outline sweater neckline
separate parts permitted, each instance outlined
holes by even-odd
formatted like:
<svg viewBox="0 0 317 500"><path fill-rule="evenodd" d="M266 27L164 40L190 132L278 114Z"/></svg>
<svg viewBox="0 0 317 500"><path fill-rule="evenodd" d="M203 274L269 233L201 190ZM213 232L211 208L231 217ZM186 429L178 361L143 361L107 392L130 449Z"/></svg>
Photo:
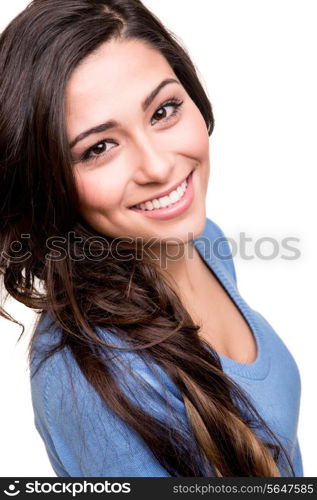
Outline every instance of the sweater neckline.
<svg viewBox="0 0 317 500"><path fill-rule="evenodd" d="M225 291L237 307L247 323L255 339L257 351L257 356L254 362L247 364L236 361L216 351L220 359L222 367L225 371L241 377L253 379L262 379L267 376L270 368L270 359L268 345L261 324L259 323L255 313L240 295L237 288L227 276L228 271L224 267L217 259L210 250L212 245L206 247L204 244L205 235L197 238L192 241L203 261L204 261L223 287ZM207 238L210 240L210 236Z"/></svg>

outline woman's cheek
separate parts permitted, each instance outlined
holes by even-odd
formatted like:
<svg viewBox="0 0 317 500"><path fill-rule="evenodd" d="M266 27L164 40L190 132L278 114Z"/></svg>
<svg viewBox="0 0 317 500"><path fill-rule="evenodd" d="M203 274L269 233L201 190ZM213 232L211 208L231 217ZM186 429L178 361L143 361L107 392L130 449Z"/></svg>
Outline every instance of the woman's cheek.
<svg viewBox="0 0 317 500"><path fill-rule="evenodd" d="M78 175L76 181L81 206L86 209L97 210L103 210L110 209L115 204L118 191L118 187L112 185L110 180L114 176L105 175L102 168L98 169L98 168L83 175Z"/></svg>
<svg viewBox="0 0 317 500"><path fill-rule="evenodd" d="M182 121L182 123L178 130L177 140L179 152L184 155L200 161L203 161L208 158L209 148L209 136L207 130L206 124L200 112L197 107L188 115L187 119Z"/></svg>

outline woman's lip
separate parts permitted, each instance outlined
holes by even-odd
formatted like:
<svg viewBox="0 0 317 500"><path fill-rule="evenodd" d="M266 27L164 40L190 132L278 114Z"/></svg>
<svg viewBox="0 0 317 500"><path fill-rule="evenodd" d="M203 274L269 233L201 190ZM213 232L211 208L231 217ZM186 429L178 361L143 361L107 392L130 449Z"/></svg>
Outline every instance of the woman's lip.
<svg viewBox="0 0 317 500"><path fill-rule="evenodd" d="M148 199L137 203L132 206L128 207L131 208L136 207L136 205L140 205L141 203L145 203L146 201L150 201L154 199L158 199L164 196L169 194L179 186L186 180L188 180L188 178L192 171L183 179L183 180L176 184L172 187L167 190L164 191L159 194L156 195L151 198L148 198Z"/></svg>

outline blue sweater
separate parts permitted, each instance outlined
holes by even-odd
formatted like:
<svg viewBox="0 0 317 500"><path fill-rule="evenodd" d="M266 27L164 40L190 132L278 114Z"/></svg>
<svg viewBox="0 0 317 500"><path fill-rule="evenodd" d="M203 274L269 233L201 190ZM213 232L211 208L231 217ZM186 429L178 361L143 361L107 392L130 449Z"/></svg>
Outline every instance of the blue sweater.
<svg viewBox="0 0 317 500"><path fill-rule="evenodd" d="M137 433L120 419L102 402L94 388L88 383L78 367L69 348L63 348L48 359L31 379L31 388L35 425L43 440L52 466L57 476L86 477L157 477L170 475L159 463L151 451ZM283 443L290 455L296 476L303 476L301 456L297 435L300 398L300 377L296 363L286 346L264 317L245 302L238 291L234 266L227 241L218 225L206 217L205 231L193 242L199 253L216 276L247 321L255 337L258 353L257 358L252 364L243 364L219 354L223 369L245 392L262 417ZM151 391L146 395L138 394L138 403L158 418L168 418L158 396L163 390L147 364L142 361L136 352L115 350L124 362L128 363L133 372L150 383ZM43 333L37 338L32 356L31 369L32 375L46 349L59 340L60 333L57 327L49 324L49 316L47 313L37 327ZM155 369L162 378L165 396L186 426L187 418L182 398L177 388L164 371L156 365ZM118 379L124 390L128 390L130 398L134 398L137 391L135 379L127 374L128 370L122 370ZM109 331L102 332L105 339L117 345L122 345ZM222 244L216 246L215 240L222 237ZM288 474L280 469L282 475Z"/></svg>

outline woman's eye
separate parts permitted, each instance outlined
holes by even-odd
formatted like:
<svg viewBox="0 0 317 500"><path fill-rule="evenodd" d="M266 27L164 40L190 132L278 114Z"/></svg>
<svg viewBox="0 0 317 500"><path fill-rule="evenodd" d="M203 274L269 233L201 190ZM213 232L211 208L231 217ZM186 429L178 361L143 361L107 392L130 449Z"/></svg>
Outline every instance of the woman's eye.
<svg viewBox="0 0 317 500"><path fill-rule="evenodd" d="M100 141L91 147L85 152L84 152L79 161L83 162L87 162L97 160L102 157L109 155L114 148L108 146L109 144L116 145L116 142L110 139L106 139L101 141ZM151 123L153 125L153 120L160 122L166 122L172 118L178 113L179 109L183 103L180 99L174 98L163 104L158 108L152 116Z"/></svg>
<svg viewBox="0 0 317 500"><path fill-rule="evenodd" d="M108 140L103 140L91 147L84 153L81 159L84 162L93 159L97 159L102 156L107 155L108 153L112 148L107 147L107 144L115 144L113 140L107 139Z"/></svg>
<svg viewBox="0 0 317 500"><path fill-rule="evenodd" d="M153 119L157 121L167 121L171 118L176 115L179 110L180 107L183 103L184 102L177 99L173 99L160 106L155 112L152 117L151 123L152 125Z"/></svg>

